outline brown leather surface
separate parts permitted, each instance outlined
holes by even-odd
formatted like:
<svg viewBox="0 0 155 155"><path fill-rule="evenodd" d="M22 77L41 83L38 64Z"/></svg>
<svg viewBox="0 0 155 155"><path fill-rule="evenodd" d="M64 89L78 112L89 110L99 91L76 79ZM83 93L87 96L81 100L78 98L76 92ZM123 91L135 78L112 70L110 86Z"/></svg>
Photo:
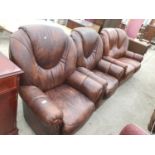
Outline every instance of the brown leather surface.
<svg viewBox="0 0 155 155"><path fill-rule="evenodd" d="M101 33L101 37L105 46L104 47L104 54L105 56L109 56L114 58L118 58L124 55L124 54L127 50L128 46L128 42L129 42L126 34L125 31L117 28L106 28L102 29Z"/></svg>
<svg viewBox="0 0 155 155"><path fill-rule="evenodd" d="M75 46L72 39L65 34L60 28L47 26L45 24L44 26L40 25L33 26L26 26L21 28L11 36L10 43L10 55L12 60L25 71L21 79L21 85L34 85L45 91L46 90L53 88L63 83L68 75L69 75L75 70L76 60L76 51Z"/></svg>
<svg viewBox="0 0 155 155"><path fill-rule="evenodd" d="M141 62L143 60L143 56L139 54L129 51L128 50L125 54L125 56L131 59L133 59L139 62Z"/></svg>
<svg viewBox="0 0 155 155"><path fill-rule="evenodd" d="M91 100L95 103L98 101L99 101L103 94L103 91L104 89L102 84L89 77L89 76L82 73L78 71L74 71L74 73L67 79L67 83L68 83L73 87L82 92Z"/></svg>
<svg viewBox="0 0 155 155"><path fill-rule="evenodd" d="M127 65L125 63L121 62L118 60L109 56L103 56L103 59L117 65L121 67L125 70L127 69Z"/></svg>
<svg viewBox="0 0 155 155"><path fill-rule="evenodd" d="M89 117L94 110L95 108L94 103L78 91L68 85L65 84L50 90L45 93L51 98L51 99L55 105L59 107L59 109L61 109L63 113L63 134L70 134L76 131L79 127L83 125L84 123Z"/></svg>
<svg viewBox="0 0 155 155"><path fill-rule="evenodd" d="M60 28L43 25L32 25L20 27L18 31L13 34L10 39L10 57L17 65L23 69L24 73L21 77L20 82L20 94L25 102L24 111L24 115L29 124L33 129L36 133L43 134L59 134L64 133L68 134L72 133L78 129L89 117L93 111L95 106L94 102L100 99L103 92L103 86L98 82L97 82L85 75L77 74L76 68L77 56L77 52L76 47L71 37L66 35ZM89 46L85 46L85 47L89 52ZM100 49L98 44L95 47ZM92 60L93 56L89 59ZM96 55L94 50L94 56ZM101 38L100 41L102 43ZM100 53L100 57L102 56ZM88 64L92 61L88 62Z"/></svg>
<svg viewBox="0 0 155 155"><path fill-rule="evenodd" d="M128 73L128 70L133 70L133 73L137 71L139 68L140 70L141 65L140 62L136 61L136 60L125 57L121 57L123 58L119 58L118 60L127 64L128 66L127 71Z"/></svg>
<svg viewBox="0 0 155 155"><path fill-rule="evenodd" d="M129 39L126 34L125 31L117 28L103 28L100 35L102 39L102 40L105 45L103 51L104 51L103 58L104 59L109 61L110 62L120 66L124 68L125 72L125 74L124 79L130 76L140 68L140 63L143 59L143 56L139 54L128 51L128 45ZM125 65L127 65L127 69L126 67Z"/></svg>
<svg viewBox="0 0 155 155"><path fill-rule="evenodd" d="M40 119L48 124L60 124L62 123L63 115L62 111L56 106L55 105L51 99L43 92L38 88L34 86L21 86L20 89L20 94L23 99L32 110Z"/></svg>
<svg viewBox="0 0 155 155"><path fill-rule="evenodd" d="M77 70L80 71L80 72L85 74L96 81L102 84L104 88L103 89L105 88L106 90L107 83L105 79L101 78L95 74L90 70L86 69L88 68L82 67L78 67Z"/></svg>
<svg viewBox="0 0 155 155"><path fill-rule="evenodd" d="M36 134L42 135L46 134L47 135L57 135L62 133L60 133L62 126L63 125L57 124L53 124L53 125L45 123L45 122L40 119L24 101L23 100L23 105L24 117L29 126L31 127Z"/></svg>
<svg viewBox="0 0 155 155"><path fill-rule="evenodd" d="M84 27L74 28L71 34L72 37L76 45L78 56L77 66L79 67L83 67L89 70L98 70L99 72L103 72L104 75L107 75L105 79L104 76L98 76L103 79L106 80L106 83L110 82L110 84L106 84L110 86L108 87L106 87L106 92L109 92L109 90L113 90L117 89L114 87L119 85L118 84L111 84L111 79L115 79L114 81L118 81L116 83L119 81L114 77L111 76L115 76L119 78L118 79L123 75L123 69L114 65L110 66L105 66L108 64L100 62L102 58L103 52L103 44L101 39L98 33L93 30L89 28ZM101 83L103 87L104 91L105 89L105 82L102 82L98 79L91 73L85 70L83 70L79 72L81 72L89 76L93 79ZM110 77L110 79L107 78ZM115 71L113 70L116 69ZM103 93L106 94L108 93Z"/></svg>
<svg viewBox="0 0 155 155"><path fill-rule="evenodd" d="M104 73L98 70L93 70L94 73L98 76L106 80L108 85L107 86L106 88L105 97L108 97L113 94L119 85L119 83L118 79L117 79L114 77L106 73Z"/></svg>
<svg viewBox="0 0 155 155"><path fill-rule="evenodd" d="M112 63L102 59L103 60L100 60L97 66L98 69L103 72L113 76L117 78L119 81L124 75L124 69L121 67Z"/></svg>
<svg viewBox="0 0 155 155"><path fill-rule="evenodd" d="M102 57L103 51L102 53L103 45L102 41L100 37L96 31L90 28L88 28L84 27L74 28L71 34L72 37L76 45L77 49L78 56L77 65L80 67L84 67L91 70L95 68L97 63Z"/></svg>

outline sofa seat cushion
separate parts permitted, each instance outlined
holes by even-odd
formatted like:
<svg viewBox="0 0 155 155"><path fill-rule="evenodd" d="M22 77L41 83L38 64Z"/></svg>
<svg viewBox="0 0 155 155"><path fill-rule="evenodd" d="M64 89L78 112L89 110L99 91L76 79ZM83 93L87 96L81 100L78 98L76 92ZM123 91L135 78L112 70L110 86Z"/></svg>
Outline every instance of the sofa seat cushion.
<svg viewBox="0 0 155 155"><path fill-rule="evenodd" d="M63 114L63 123L62 134L69 134L74 133L77 129L83 125L95 109L95 106L93 102L91 101L85 96L80 92L73 88L68 85L65 84L60 86L46 92L46 93L51 99L55 104L57 106L62 110Z"/></svg>
<svg viewBox="0 0 155 155"><path fill-rule="evenodd" d="M141 65L141 63L133 59L127 58L128 57L126 57L119 58L120 61L125 63L129 65L127 66L130 66L130 69L132 65L134 72L138 71L140 69Z"/></svg>
<svg viewBox="0 0 155 155"><path fill-rule="evenodd" d="M119 83L118 79L117 79L114 77L106 73L104 73L98 70L93 70L94 73L98 76L106 80L107 84L106 93L105 91L105 96L108 97L113 94L113 93L116 89L118 87Z"/></svg>

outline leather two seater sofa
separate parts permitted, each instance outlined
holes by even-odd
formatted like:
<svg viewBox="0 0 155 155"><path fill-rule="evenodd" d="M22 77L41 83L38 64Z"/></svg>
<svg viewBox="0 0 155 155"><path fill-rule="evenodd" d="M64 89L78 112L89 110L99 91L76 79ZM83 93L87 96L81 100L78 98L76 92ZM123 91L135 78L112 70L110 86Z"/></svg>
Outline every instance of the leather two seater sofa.
<svg viewBox="0 0 155 155"><path fill-rule="evenodd" d="M110 55L104 54L105 46L104 40L105 36L100 37L94 30L87 28L78 28L73 30L70 37L59 28L43 25L32 25L20 27L18 31L13 34L10 39L10 59L18 65L25 73L20 77L20 85L19 92L23 100L24 113L24 117L36 134L72 134L75 132L86 122L98 105L99 101L104 97L110 96L115 91L118 86L120 81L124 78L126 66L130 66L134 64L122 62L123 67L114 61L116 58ZM137 58L137 56L128 54L130 58ZM111 45L110 41L109 39L109 44Z"/></svg>
<svg viewBox="0 0 155 155"><path fill-rule="evenodd" d="M101 36L102 39L105 46L104 47L104 52L103 59L107 60L108 61L124 68L125 72L124 77L122 80L125 80L132 76L133 74L139 70L141 65L141 61L143 60L143 56L139 54L128 51L128 47L129 41L128 37L124 30L116 28L104 28L101 32L100 36Z"/></svg>

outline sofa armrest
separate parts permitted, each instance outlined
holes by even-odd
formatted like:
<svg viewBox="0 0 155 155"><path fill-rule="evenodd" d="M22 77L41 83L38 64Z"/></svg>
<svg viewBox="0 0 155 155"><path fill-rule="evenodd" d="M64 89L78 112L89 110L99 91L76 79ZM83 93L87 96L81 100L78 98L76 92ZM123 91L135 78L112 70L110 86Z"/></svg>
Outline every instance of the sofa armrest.
<svg viewBox="0 0 155 155"><path fill-rule="evenodd" d="M95 103L102 97L103 93L103 87L100 83L96 81L84 74L78 71L74 71L71 76L67 78L67 83L84 94L91 100Z"/></svg>
<svg viewBox="0 0 155 155"><path fill-rule="evenodd" d="M100 70L113 76L120 80L123 76L124 74L124 69L123 68L108 61L104 60L100 60L97 66L99 70Z"/></svg>
<svg viewBox="0 0 155 155"><path fill-rule="evenodd" d="M124 63L114 58L108 56L104 56L103 59L110 62L123 68L124 68L125 72L127 68L127 65Z"/></svg>
<svg viewBox="0 0 155 155"><path fill-rule="evenodd" d="M129 58L134 59L140 62L143 60L143 56L139 54L129 51L128 50L125 54L125 56Z"/></svg>
<svg viewBox="0 0 155 155"><path fill-rule="evenodd" d="M40 117L40 119L50 125L57 125L62 124L63 116L63 115L62 111L55 106L50 98L43 92L37 87L35 86L20 86L20 94L23 99L26 103L32 110L35 113Z"/></svg>
<svg viewBox="0 0 155 155"><path fill-rule="evenodd" d="M78 67L77 70L82 73L88 76L98 82L102 84L105 89L106 89L106 88L108 84L106 80L98 76L94 73L88 69L83 67Z"/></svg>

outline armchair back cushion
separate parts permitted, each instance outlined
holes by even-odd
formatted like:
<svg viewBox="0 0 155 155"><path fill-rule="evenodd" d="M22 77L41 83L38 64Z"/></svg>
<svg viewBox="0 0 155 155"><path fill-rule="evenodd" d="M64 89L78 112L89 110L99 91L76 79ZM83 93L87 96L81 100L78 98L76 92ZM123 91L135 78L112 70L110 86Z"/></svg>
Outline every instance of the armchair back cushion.
<svg viewBox="0 0 155 155"><path fill-rule="evenodd" d="M103 46L103 45L102 41L100 37L96 31L90 28L86 28L80 27L79 28L75 28L72 32L71 35L76 45L77 49L78 56L77 63L78 67L84 67L91 70L95 68L97 64L102 57L103 51L102 52Z"/></svg>
<svg viewBox="0 0 155 155"><path fill-rule="evenodd" d="M19 28L19 30L12 35L10 41L10 56L13 61L20 67L25 71L21 78L21 85L34 85L38 87L44 91L48 90L60 85L64 82L68 75L69 75L75 70L77 57L76 53L76 49L72 39L65 34L60 28L43 25L33 25L29 26L24 26Z"/></svg>
<svg viewBox="0 0 155 155"><path fill-rule="evenodd" d="M119 58L125 55L126 52L128 48L128 38L125 31L117 28L105 28L102 30L100 35L103 41L104 45L104 56L109 56L115 58Z"/></svg>

